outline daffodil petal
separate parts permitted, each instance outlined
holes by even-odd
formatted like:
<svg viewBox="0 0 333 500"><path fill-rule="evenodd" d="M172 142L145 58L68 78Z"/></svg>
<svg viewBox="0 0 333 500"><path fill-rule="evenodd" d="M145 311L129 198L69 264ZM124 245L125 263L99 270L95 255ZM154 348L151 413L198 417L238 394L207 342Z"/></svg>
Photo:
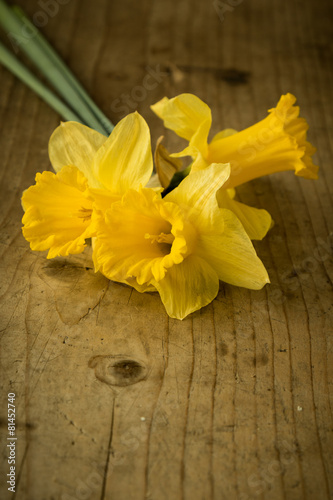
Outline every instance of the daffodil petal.
<svg viewBox="0 0 333 500"><path fill-rule="evenodd" d="M173 130L176 134L190 141L194 134L196 134L199 127L206 121L205 129L207 133L206 138L206 142L211 123L211 111L208 105L196 96L191 94L185 93L171 99L164 97L162 100L151 106L151 108L156 115L164 121L164 126L169 129Z"/></svg>
<svg viewBox="0 0 333 500"><path fill-rule="evenodd" d="M32 250L39 251L49 250L47 258L80 253L85 249L85 239L93 235L91 227L91 218L93 202L89 195L87 180L77 168L66 166L57 174L46 171L36 176L36 185L32 186L23 193L22 202L25 212L22 220L23 224L23 235L30 244Z"/></svg>
<svg viewBox="0 0 333 500"><path fill-rule="evenodd" d="M110 208L112 204L120 200L121 196L110 193L110 191L103 189L90 189L89 191L94 201L94 208L97 210L103 211L104 212Z"/></svg>
<svg viewBox="0 0 333 500"><path fill-rule="evenodd" d="M151 176L153 169L153 165L150 140L150 134L148 126L144 119L136 112L127 116L118 123L107 140L95 155L93 168L95 176L100 180L104 187L114 194L122 194L128 189L138 189L140 185L146 186Z"/></svg>
<svg viewBox="0 0 333 500"><path fill-rule="evenodd" d="M191 137L189 146L180 152L179 153L175 153L169 156L176 158L187 156L192 156L195 160L199 155L203 158L206 158L208 154L208 148L207 139L211 124L211 120L207 119L200 124L195 132ZM198 164L195 165L198 167Z"/></svg>
<svg viewBox="0 0 333 500"><path fill-rule="evenodd" d="M230 168L228 164L211 164L203 173L200 171L192 172L172 191L166 195L164 199L178 204L178 205L191 207L188 213L189 218L195 220L196 226L205 232L210 231L211 226L215 227L214 216L215 212L218 208L216 197L216 193L224 184L228 180L230 173Z"/></svg>
<svg viewBox="0 0 333 500"><path fill-rule="evenodd" d="M181 263L170 268L163 279L158 282L153 281L151 282L156 288L159 294L169 316L178 319L183 319L191 313L207 305L217 296L219 289L219 280L216 272L204 259L194 255L190 255Z"/></svg>
<svg viewBox="0 0 333 500"><path fill-rule="evenodd" d="M150 292L157 292L156 288L153 285L145 283L141 285L137 282L136 278L130 278L122 281L122 283L127 284L127 285L132 287L136 290L141 293ZM119 282L121 280L114 280Z"/></svg>
<svg viewBox="0 0 333 500"><path fill-rule="evenodd" d="M49 155L51 163L55 171L58 172L65 166L71 165L77 167L84 175L88 181L90 187L98 188L102 187L92 172L92 165L94 157L99 148L103 145L107 138L98 132L82 124L75 122L69 121L62 123L57 127L51 136L49 143Z"/></svg>
<svg viewBox="0 0 333 500"><path fill-rule="evenodd" d="M242 224L246 232L251 240L262 240L268 231L272 226L273 223L270 215L265 209L258 209L236 201L231 198L228 192L230 190L220 189L217 194L217 199L219 207L229 209L235 214Z"/></svg>
<svg viewBox="0 0 333 500"><path fill-rule="evenodd" d="M217 273L220 280L230 284L251 289L261 289L269 280L267 272L262 262L257 256L252 244L242 225L234 214L230 210L224 209L219 209L224 221L224 228L222 233L212 232L211 234L201 235L197 243L196 254L206 259Z"/></svg>
<svg viewBox="0 0 333 500"><path fill-rule="evenodd" d="M190 144L184 149L178 153L174 153L170 155L173 158L181 158L184 156L191 156L194 160L192 166L192 170L200 170L209 166L205 159L208 155L208 147L207 140L212 121L210 117L209 119L202 121L199 125L197 129L193 134L190 140Z"/></svg>
<svg viewBox="0 0 333 500"><path fill-rule="evenodd" d="M200 170L206 169L210 164L209 161L208 163L200 152L194 159L192 164L191 171L192 172L194 172Z"/></svg>
<svg viewBox="0 0 333 500"><path fill-rule="evenodd" d="M230 129L225 129L217 133L213 138L211 142L213 143L215 141L228 137L237 133L238 132L234 129Z"/></svg>

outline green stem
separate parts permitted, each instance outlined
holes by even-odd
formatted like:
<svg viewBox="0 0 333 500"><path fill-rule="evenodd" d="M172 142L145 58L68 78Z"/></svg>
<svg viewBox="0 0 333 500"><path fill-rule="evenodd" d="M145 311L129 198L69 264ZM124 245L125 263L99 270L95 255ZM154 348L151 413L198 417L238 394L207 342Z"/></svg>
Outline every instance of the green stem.
<svg viewBox="0 0 333 500"><path fill-rule="evenodd" d="M12 10L7 6L3 0L0 0L0 23L13 43L16 42L52 84L64 99L76 112L87 125L105 135L108 135L108 133L95 116L80 95L74 90L58 67L56 67L41 48L36 40L36 36L25 36L26 32L26 27L20 18L16 16Z"/></svg>
<svg viewBox="0 0 333 500"><path fill-rule="evenodd" d="M41 48L56 67L57 66L71 85L81 96L104 127L108 133L111 133L114 127L110 120L103 113L89 96L86 91L70 70L62 60L42 34L40 31L36 31L36 28L32 22L27 17L22 9L17 6L13 6L12 8L15 13L22 21L30 29L32 33L35 32L36 40Z"/></svg>
<svg viewBox="0 0 333 500"><path fill-rule="evenodd" d="M6 67L15 75L20 79L62 116L65 120L81 122L80 118L68 107L54 94L46 87L9 51L0 42L0 62Z"/></svg>

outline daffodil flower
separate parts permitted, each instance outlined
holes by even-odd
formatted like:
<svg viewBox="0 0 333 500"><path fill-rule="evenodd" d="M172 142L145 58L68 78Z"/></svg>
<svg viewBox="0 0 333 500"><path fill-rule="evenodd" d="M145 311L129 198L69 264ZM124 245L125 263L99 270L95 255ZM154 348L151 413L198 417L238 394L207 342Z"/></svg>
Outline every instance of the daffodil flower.
<svg viewBox="0 0 333 500"><path fill-rule="evenodd" d="M229 162L231 166L231 175L224 188L232 188L258 177L285 170L294 170L296 175L312 179L317 179L318 167L313 164L311 157L316 150L306 139L308 125L305 119L299 117L299 107L294 105L296 97L289 93L280 98L276 108L269 110L269 114L266 118L254 125L240 132L230 129L223 130L214 136L212 140L208 145L208 136L212 121L210 108L202 100L191 94L183 94L172 99L164 98L152 106L152 110L163 120L165 126L189 141L189 146L179 153L170 155L176 157L191 155L194 160L191 171L205 169L209 164L219 162Z"/></svg>
<svg viewBox="0 0 333 500"><path fill-rule="evenodd" d="M93 220L95 209L102 209L110 207L111 203L119 199L129 189L138 189L141 185L145 186L151 177L153 167L149 129L144 119L137 112L129 115L119 122L108 138L92 129L76 122L62 123L51 136L49 144L49 155L51 163L56 173L49 172L37 173L36 184L25 191L22 197L22 203L25 213L22 220L24 237L29 241L32 250L49 250L47 258L83 252L86 239L94 236Z"/></svg>
<svg viewBox="0 0 333 500"><path fill-rule="evenodd" d="M311 156L315 153L315 148L305 139L308 128L306 120L299 117L299 107L294 106L296 99L293 95L287 94L281 97L276 108L271 109L268 116L256 124L240 132L230 129L224 130L215 135L209 144L208 137L212 122L211 111L207 104L192 94L182 94L172 99L164 98L151 108L164 122L165 127L172 130L181 137L189 141L189 145L183 151L170 155L174 157L191 156L193 160L191 172L205 169L212 163L229 162L231 166L231 174L229 179L218 194L219 205L233 211L241 221L251 239L262 239L271 225L270 215L266 211L253 208L233 200L234 190L229 189L261 176L285 170L293 170L296 175L316 180L318 167L313 164Z"/></svg>
<svg viewBox="0 0 333 500"><path fill-rule="evenodd" d="M219 208L215 194L228 179L230 174L230 165L212 164L207 168L205 177L199 172L193 173L182 181L177 188L163 198L160 193L148 188L128 189L120 201L113 203L109 209L100 213L94 220L95 235L93 257L95 268L112 280L130 284L140 292L157 290L168 314L172 317L180 319L208 304L216 297L219 289L219 280L235 285L253 289L259 289L269 282L267 273L242 225L231 210Z"/></svg>

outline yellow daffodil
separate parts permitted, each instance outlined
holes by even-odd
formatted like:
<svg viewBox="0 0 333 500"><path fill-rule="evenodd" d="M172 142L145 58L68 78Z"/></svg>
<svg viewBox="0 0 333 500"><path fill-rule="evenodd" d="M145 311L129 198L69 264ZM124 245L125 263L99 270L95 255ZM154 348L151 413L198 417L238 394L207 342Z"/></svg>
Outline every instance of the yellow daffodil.
<svg viewBox="0 0 333 500"><path fill-rule="evenodd" d="M91 218L93 203L93 199L89 192L87 180L77 167L66 166L56 175L50 172L37 173L36 178L36 184L25 191L22 198L22 202L25 213L22 220L23 224L23 235L30 244L32 250L40 251L49 250L48 259L61 255L73 254L82 252L85 246L85 239L91 236Z"/></svg>
<svg viewBox="0 0 333 500"><path fill-rule="evenodd" d="M133 113L121 120L108 138L97 132L77 122L67 122L58 127L51 136L49 144L49 157L56 173L44 172L36 175L36 184L25 191L22 197L22 203L25 213L22 220L24 237L29 241L32 250L49 250L48 258L83 252L85 239L94 236L92 218L95 208L102 209L109 206L113 202L120 199L124 192L131 188L136 189L147 184L151 176L153 168L149 129L144 119L137 113Z"/></svg>
<svg viewBox="0 0 333 500"><path fill-rule="evenodd" d="M219 280L236 285L252 289L259 289L269 282L267 273L242 225L237 218L230 210L218 208L216 193L228 179L230 174L230 165L212 164L207 168L205 177L199 172L195 172L183 180L177 188L163 198L160 193L148 188L128 189L120 201L114 203L104 212L100 211L94 222L95 237L93 257L95 268L112 280L130 284L141 292L153 290L157 290L170 317L181 319L211 302L219 291Z"/></svg>
<svg viewBox="0 0 333 500"><path fill-rule="evenodd" d="M212 163L223 162L229 162L231 166L231 175L224 188L232 188L258 177L285 170L294 170L296 175L312 179L317 179L318 167L313 164L311 156L315 153L315 149L306 139L308 125L305 119L299 117L299 107L294 105L296 99L293 95L288 93L280 98L276 108L269 110L269 114L266 118L254 125L240 132L230 129L223 130L214 136L212 140L208 145L208 135L212 121L210 108L197 97L191 94L183 94L170 100L166 97L152 106L152 110L163 120L165 126L189 141L189 146L181 152L171 155L176 157L187 156L193 156L192 171L204 169Z"/></svg>
<svg viewBox="0 0 333 500"><path fill-rule="evenodd" d="M279 171L294 170L297 175L313 179L317 178L318 167L313 164L311 156L316 150L306 139L306 134L308 127L306 120L298 117L300 109L294 105L296 98L290 94L282 96L276 108L270 110L269 114L266 118L254 125L240 132L230 129L223 130L214 136L212 140L208 145L208 136L212 121L210 108L197 97L191 94L183 94L172 99L164 98L152 106L152 110L164 121L164 125L182 137L189 141L189 146L182 151L170 156L174 157L191 156L193 160L191 171L203 170L213 162L229 162L231 167L231 173L230 177L218 194L219 206L232 210L240 220L251 239L263 239L272 224L271 218L267 211L256 209L240 203L233 199L235 192L233 188L252 179Z"/></svg>

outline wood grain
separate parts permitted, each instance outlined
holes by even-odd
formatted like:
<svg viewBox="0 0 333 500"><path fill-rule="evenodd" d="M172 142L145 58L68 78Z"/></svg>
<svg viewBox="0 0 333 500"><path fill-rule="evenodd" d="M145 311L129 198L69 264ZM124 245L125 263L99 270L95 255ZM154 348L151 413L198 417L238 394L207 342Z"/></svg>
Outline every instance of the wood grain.
<svg viewBox="0 0 333 500"><path fill-rule="evenodd" d="M62 4L42 30L106 113L115 122L137 108L151 125L153 143L163 133L170 149L179 149L182 142L164 128L148 107L162 97L190 91L205 100L213 109L213 134L226 126L241 130L263 117L285 91L294 93L310 126L309 138L317 146L316 160L320 167L319 181L312 182L284 173L256 180L237 189L241 201L269 210L276 224L257 250L269 272L271 284L258 293L223 285L215 302L181 322L168 318L156 294L140 294L93 273L89 250L84 255L47 262L45 255L31 252L21 233L21 192L33 183L36 172L51 168L47 156L47 142L60 118L4 69L0 67L1 235L1 381L2 393L1 498L20 500L245 500L255 498L265 500L327 500L333 497L332 382L333 378L332 307L333 242L332 213L332 143L333 131L331 1L252 0L204 2L197 0L125 0L121 2L73 0ZM17 493L7 492L7 392L15 392L17 408ZM40 1L18 1L31 17L42 9ZM150 74L150 88L145 88L145 75Z"/></svg>

